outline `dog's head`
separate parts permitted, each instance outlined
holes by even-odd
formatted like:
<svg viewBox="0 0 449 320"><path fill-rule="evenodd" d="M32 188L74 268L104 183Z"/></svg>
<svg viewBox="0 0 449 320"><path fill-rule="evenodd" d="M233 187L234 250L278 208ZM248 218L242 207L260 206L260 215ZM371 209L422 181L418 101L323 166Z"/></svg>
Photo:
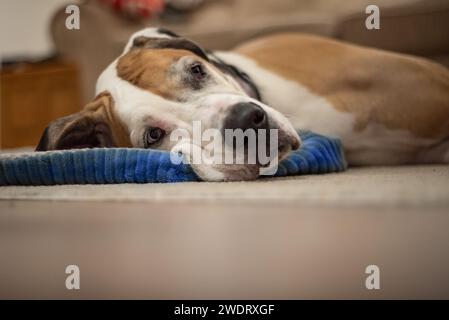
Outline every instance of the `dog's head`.
<svg viewBox="0 0 449 320"><path fill-rule="evenodd" d="M293 149L298 148L300 143L299 137L287 119L277 111L259 101L257 88L243 77L236 74L236 70L208 54L194 43L165 30L151 28L135 33L130 39L123 52L100 76L97 82L97 97L79 113L53 121L45 131L37 150L49 150L94 147L126 147L149 148L183 152L192 163L191 149L186 147L195 146L208 151L217 145L206 139L194 140L195 130L199 130L200 134L212 129L222 132L231 129L254 130L259 140L258 132L277 128L277 159L282 159ZM259 175L261 164L257 161L240 164L192 162L194 170L205 180L235 180L254 179ZM173 139L173 133L182 130L188 135L178 135ZM199 129L195 129L194 122L201 124ZM229 150L225 141L222 150ZM211 153L220 154L215 148ZM269 137L265 136L264 141L269 141Z"/></svg>

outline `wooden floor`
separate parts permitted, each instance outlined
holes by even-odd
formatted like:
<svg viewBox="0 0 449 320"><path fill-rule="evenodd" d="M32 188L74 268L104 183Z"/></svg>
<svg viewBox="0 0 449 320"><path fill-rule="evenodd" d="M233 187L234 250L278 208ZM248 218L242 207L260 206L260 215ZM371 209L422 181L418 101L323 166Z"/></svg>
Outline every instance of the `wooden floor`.
<svg viewBox="0 0 449 320"><path fill-rule="evenodd" d="M152 202L50 201L2 200L0 206L0 298L221 298L449 298L449 213L446 207L356 207L308 206L296 201L280 201L261 205L229 201L215 203L158 201ZM80 290L70 291L65 288L65 267L73 264L80 267ZM380 267L380 290L366 290L365 285L365 267L372 264Z"/></svg>

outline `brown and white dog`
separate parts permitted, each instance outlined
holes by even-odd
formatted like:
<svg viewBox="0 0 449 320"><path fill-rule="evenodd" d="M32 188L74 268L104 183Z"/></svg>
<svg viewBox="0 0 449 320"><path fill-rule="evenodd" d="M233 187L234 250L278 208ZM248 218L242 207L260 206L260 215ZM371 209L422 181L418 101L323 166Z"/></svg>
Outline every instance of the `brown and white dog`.
<svg viewBox="0 0 449 320"><path fill-rule="evenodd" d="M299 147L300 140L294 128L308 129L318 133L341 138L349 165L384 165L430 163L449 163L449 70L442 66L420 58L352 45L315 36L293 33L273 35L246 43L230 52L206 52L194 43L166 30L151 28L137 32L131 37L122 54L100 76L97 83L97 97L79 113L53 121L45 131L37 150L48 150L91 147L131 147L173 150L176 143L168 139L168 134L179 127L192 131L192 121L200 120L203 128L279 128L279 158L285 157L291 150ZM256 165L199 165L193 168L204 180L243 180L256 178L260 173Z"/></svg>

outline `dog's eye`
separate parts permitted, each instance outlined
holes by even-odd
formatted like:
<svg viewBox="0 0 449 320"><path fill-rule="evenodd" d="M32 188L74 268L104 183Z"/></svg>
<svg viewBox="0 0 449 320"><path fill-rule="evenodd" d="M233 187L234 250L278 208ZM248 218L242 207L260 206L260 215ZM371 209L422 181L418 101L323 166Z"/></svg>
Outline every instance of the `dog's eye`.
<svg viewBox="0 0 449 320"><path fill-rule="evenodd" d="M165 131L163 129L155 127L151 127L146 130L144 136L144 143L145 147L149 147L155 144L161 140L164 136L165 135Z"/></svg>
<svg viewBox="0 0 449 320"><path fill-rule="evenodd" d="M200 63L195 63L191 65L190 70L191 74L197 79L202 79L206 74L206 73L202 64Z"/></svg>

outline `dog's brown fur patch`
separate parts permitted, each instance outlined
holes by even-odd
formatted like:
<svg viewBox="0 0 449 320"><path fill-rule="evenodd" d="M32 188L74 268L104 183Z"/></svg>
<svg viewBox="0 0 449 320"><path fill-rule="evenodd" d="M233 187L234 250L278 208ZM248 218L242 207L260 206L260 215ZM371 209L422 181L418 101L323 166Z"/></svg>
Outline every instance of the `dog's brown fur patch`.
<svg viewBox="0 0 449 320"><path fill-rule="evenodd" d="M124 125L117 116L114 110L114 102L109 92L101 92L93 101L89 103L79 112L53 121L45 130L39 144L35 150L39 151L94 147L132 147L128 131Z"/></svg>
<svg viewBox="0 0 449 320"><path fill-rule="evenodd" d="M116 147L133 147L130 138L129 131L123 123L118 117L115 111L114 101L110 93L106 91L99 93L93 102L86 105L83 111L99 121L104 121L109 127L111 131L112 135L112 140Z"/></svg>
<svg viewBox="0 0 449 320"><path fill-rule="evenodd" d="M449 70L435 63L420 58L347 44L333 40L308 35L294 34L281 34L250 42L239 47L236 51L251 58L261 66L281 76L299 83L318 95L325 97L336 109L353 114L356 119L355 130L363 130L369 122L379 123L390 129L401 129L406 130L419 137L430 138L440 138L449 136Z"/></svg>
<svg viewBox="0 0 449 320"><path fill-rule="evenodd" d="M122 56L119 60L117 66L117 73L119 77L142 89L150 91L153 93L170 100L177 100L179 94L184 88L180 82L174 76L169 74L171 67L176 61L185 56L194 54L186 50L174 49L134 49Z"/></svg>

